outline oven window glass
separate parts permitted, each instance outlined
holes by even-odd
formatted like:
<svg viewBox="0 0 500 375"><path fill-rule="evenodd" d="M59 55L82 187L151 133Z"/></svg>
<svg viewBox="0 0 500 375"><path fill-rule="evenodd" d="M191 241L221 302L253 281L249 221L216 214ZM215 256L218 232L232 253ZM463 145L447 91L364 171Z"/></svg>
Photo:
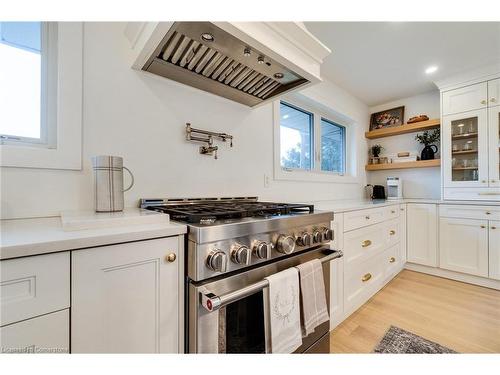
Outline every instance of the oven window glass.
<svg viewBox="0 0 500 375"><path fill-rule="evenodd" d="M248 297L230 304L225 308L225 353L265 353L265 337L263 292L262 291Z"/></svg>

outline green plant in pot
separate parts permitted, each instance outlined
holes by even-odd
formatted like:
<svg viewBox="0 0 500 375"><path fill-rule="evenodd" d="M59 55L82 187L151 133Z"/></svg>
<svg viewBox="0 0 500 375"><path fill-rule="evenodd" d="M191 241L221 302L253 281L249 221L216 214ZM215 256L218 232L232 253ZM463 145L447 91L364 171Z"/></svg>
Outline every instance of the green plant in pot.
<svg viewBox="0 0 500 375"><path fill-rule="evenodd" d="M421 134L419 134L414 138L420 143L424 145L424 149L421 152L421 160L431 160L435 158L435 153L439 150L435 143L438 143L440 139L440 129L436 129L432 131L425 131Z"/></svg>
<svg viewBox="0 0 500 375"><path fill-rule="evenodd" d="M373 157L379 157L380 154L383 149L383 148L380 144L376 144L372 146L371 145L370 151L371 149L371 155L372 153Z"/></svg>

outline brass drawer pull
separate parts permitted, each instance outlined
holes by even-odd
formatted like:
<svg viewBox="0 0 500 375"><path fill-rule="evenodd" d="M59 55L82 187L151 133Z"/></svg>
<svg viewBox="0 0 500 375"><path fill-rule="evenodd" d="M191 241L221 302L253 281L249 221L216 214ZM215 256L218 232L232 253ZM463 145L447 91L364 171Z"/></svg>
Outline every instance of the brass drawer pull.
<svg viewBox="0 0 500 375"><path fill-rule="evenodd" d="M391 257L389 260L389 263L394 263L396 261L395 257Z"/></svg>
<svg viewBox="0 0 500 375"><path fill-rule="evenodd" d="M486 211L485 213L486 215L490 215L492 213L490 211Z"/></svg>
<svg viewBox="0 0 500 375"><path fill-rule="evenodd" d="M361 278L362 282L366 282L372 278L372 277L371 273L368 273L366 274Z"/></svg>
<svg viewBox="0 0 500 375"><path fill-rule="evenodd" d="M390 230L389 234L390 232L390 235L395 235L396 234L395 230Z"/></svg>
<svg viewBox="0 0 500 375"><path fill-rule="evenodd" d="M496 226L492 226L491 229L497 229L497 227Z"/></svg>
<svg viewBox="0 0 500 375"><path fill-rule="evenodd" d="M395 210L391 210L391 213L394 214L397 212Z"/></svg>
<svg viewBox="0 0 500 375"><path fill-rule="evenodd" d="M487 103L486 100L481 100L481 102L480 103L484 105Z"/></svg>
<svg viewBox="0 0 500 375"><path fill-rule="evenodd" d="M176 259L176 254L174 253L170 253L170 254L166 256L166 260L169 262L174 262Z"/></svg>
<svg viewBox="0 0 500 375"><path fill-rule="evenodd" d="M485 228L487 227L484 225L480 225L480 227L484 229Z"/></svg>
<svg viewBox="0 0 500 375"><path fill-rule="evenodd" d="M370 218L369 214L368 216L367 214L365 217L366 220L369 220Z"/></svg>
<svg viewBox="0 0 500 375"><path fill-rule="evenodd" d="M400 208L400 211L404 211L405 209L404 208Z"/></svg>
<svg viewBox="0 0 500 375"><path fill-rule="evenodd" d="M363 247L367 247L371 245L372 243L372 241L370 240L365 240L363 241L361 246Z"/></svg>

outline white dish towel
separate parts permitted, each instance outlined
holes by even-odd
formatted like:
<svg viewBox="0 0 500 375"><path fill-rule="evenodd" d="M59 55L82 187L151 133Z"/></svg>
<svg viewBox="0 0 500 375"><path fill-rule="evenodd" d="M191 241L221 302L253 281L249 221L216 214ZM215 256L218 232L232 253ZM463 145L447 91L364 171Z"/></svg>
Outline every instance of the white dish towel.
<svg viewBox="0 0 500 375"><path fill-rule="evenodd" d="M327 308L325 289L323 275L322 264L320 260L316 259L297 266L300 277L300 289L301 301L302 333L303 337L307 336L314 331L317 326L329 320L329 316Z"/></svg>
<svg viewBox="0 0 500 375"><path fill-rule="evenodd" d="M298 270L292 267L281 272L271 275L266 278L269 283L269 307L271 340L271 349L272 353L277 353L288 354L294 352L302 343L300 320L299 285L299 279Z"/></svg>

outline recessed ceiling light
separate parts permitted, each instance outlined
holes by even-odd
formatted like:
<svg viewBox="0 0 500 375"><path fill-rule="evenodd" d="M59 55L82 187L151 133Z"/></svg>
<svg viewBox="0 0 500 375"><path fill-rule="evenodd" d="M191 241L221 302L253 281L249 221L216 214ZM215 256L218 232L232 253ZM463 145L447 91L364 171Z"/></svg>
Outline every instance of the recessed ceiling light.
<svg viewBox="0 0 500 375"><path fill-rule="evenodd" d="M431 66L429 67L425 70L426 75L427 74L431 74L437 71L438 69L438 67L436 66Z"/></svg>

